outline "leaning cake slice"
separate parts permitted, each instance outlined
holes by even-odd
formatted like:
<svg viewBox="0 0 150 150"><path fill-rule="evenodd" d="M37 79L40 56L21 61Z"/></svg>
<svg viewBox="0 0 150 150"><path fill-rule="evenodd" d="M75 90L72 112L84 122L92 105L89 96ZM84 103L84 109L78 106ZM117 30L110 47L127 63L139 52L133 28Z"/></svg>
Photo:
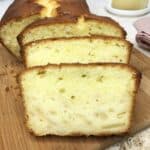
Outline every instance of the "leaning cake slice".
<svg viewBox="0 0 150 150"><path fill-rule="evenodd" d="M116 37L125 38L126 34L126 33L122 27L115 21L110 18L101 16L91 15L93 14L87 14L89 15L73 16L68 16L52 18L44 19L37 21L27 27L19 34L18 39L21 46L23 46L28 43L31 42L38 40L50 38L57 38L76 37L81 37L85 36L98 35L111 36Z"/></svg>
<svg viewBox="0 0 150 150"><path fill-rule="evenodd" d="M72 38L50 39L43 40L37 41L30 43L25 46L24 47L22 51L24 60L26 67L41 66L49 64L73 63L80 63L84 64L91 63L95 63L99 62L104 63L109 62L124 63L128 63L129 61L132 48L132 44L131 44L127 41L123 39L111 37L104 37L100 36L98 37L94 37Z"/></svg>

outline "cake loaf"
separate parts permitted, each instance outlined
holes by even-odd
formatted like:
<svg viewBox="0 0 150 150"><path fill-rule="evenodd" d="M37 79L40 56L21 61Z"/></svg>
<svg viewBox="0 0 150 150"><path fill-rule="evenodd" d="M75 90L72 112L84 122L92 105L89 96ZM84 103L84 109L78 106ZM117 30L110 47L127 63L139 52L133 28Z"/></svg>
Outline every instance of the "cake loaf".
<svg viewBox="0 0 150 150"><path fill-rule="evenodd" d="M88 37L66 38L50 39L35 41L24 46L22 50L24 60L26 67L40 66L50 64L72 63L80 63L84 64L101 62L102 63L114 62L119 63L128 63L129 61L132 48L132 44L131 44L127 41L123 39L112 37L106 37L101 36L97 37Z"/></svg>
<svg viewBox="0 0 150 150"><path fill-rule="evenodd" d="M131 120L133 108L135 101L135 95L137 91L140 78L139 72L125 64L95 64L81 65L77 64L71 65L67 65L50 65L43 67L39 67L28 69L20 75L20 82L25 108L26 122L28 129L32 132L37 136L41 136L50 134L53 135L66 136L93 135L97 136L108 135L117 135L122 134L128 132L131 124Z"/></svg>
<svg viewBox="0 0 150 150"><path fill-rule="evenodd" d="M85 13L89 13L89 10L85 0L60 0L62 1L54 0L15 0L9 8L3 17L0 23L0 39L3 44L13 54L18 57L20 57L20 48L17 39L18 34L28 25L38 19L51 17L69 15L79 15Z"/></svg>
<svg viewBox="0 0 150 150"><path fill-rule="evenodd" d="M70 17L70 16L59 18L61 17L55 18L43 19L35 22L31 24L27 27L19 34L18 38L20 45L24 45L30 42L32 42L38 40L50 38L54 38L73 37L79 37L95 35L100 35L111 36L116 37L125 38L126 34L123 28L117 23L113 20L109 18L105 17L88 14L89 15L85 15L74 17Z"/></svg>

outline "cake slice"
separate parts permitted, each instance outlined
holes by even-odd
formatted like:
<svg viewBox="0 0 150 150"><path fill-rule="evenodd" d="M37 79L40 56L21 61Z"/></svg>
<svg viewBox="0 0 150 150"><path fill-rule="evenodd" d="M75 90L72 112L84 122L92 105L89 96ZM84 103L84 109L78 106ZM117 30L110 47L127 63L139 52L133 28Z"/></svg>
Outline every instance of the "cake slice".
<svg viewBox="0 0 150 150"><path fill-rule="evenodd" d="M43 19L35 22L27 27L22 31L18 37L19 42L22 46L30 42L32 42L38 40L50 38L55 38L74 37L79 37L95 35L100 35L111 36L116 37L125 38L126 34L123 28L117 23L113 20L109 18L105 17L88 14L89 15L85 15L74 17L65 17L59 18L61 17L55 18Z"/></svg>
<svg viewBox="0 0 150 150"><path fill-rule="evenodd" d="M17 37L24 28L31 23L39 19L50 17L62 16L67 15L79 15L85 13L89 13L89 10L85 0L60 0L62 1L54 0L15 0L9 8L3 17L0 23L0 39L3 44L14 55L18 57L20 57L20 47L17 40Z"/></svg>
<svg viewBox="0 0 150 150"><path fill-rule="evenodd" d="M135 95L137 91L140 79L140 74L136 70L129 66L124 64L92 64L84 65L75 64L71 65L50 65L43 67L38 67L27 70L20 75L20 84L22 91L23 99L25 107L26 122L28 129L32 132L37 136L41 136L51 134L51 135L68 136L91 135L100 136L117 135L122 134L128 132L131 124L131 119L134 105L135 101Z"/></svg>
<svg viewBox="0 0 150 150"><path fill-rule="evenodd" d="M132 44L131 44L127 41L123 39L111 37L104 37L101 36L97 37L86 37L68 38L54 39L50 39L35 41L24 46L22 50L24 60L26 67L40 66L50 64L72 63L80 63L84 64L91 63L103 62L104 63L109 62L124 63L128 63L130 58L130 54L132 49Z"/></svg>

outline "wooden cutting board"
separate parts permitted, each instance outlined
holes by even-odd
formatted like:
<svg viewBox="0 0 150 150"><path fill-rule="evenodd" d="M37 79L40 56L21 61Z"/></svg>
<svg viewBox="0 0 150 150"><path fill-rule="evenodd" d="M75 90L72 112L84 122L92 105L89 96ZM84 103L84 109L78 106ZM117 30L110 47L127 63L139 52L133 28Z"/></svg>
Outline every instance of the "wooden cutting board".
<svg viewBox="0 0 150 150"><path fill-rule="evenodd" d="M125 138L124 136L120 137L61 137L51 136L41 137L36 137L29 133L24 124L24 113L22 101L19 90L16 78L17 74L23 70L23 65L20 63L1 46L0 47L0 150L83 150L81 149L90 150L100 150L116 142ZM143 76L140 88L138 93L135 107L135 111L133 119L133 124L131 134L135 133L149 126L150 124L150 59L142 54L136 50L134 50L132 56L131 60L131 64L137 68L142 72Z"/></svg>

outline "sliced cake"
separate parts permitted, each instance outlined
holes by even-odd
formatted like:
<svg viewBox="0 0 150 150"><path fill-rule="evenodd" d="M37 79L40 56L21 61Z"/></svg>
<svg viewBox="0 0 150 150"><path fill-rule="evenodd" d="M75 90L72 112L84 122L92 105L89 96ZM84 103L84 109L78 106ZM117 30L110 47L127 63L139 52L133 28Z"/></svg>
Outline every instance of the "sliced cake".
<svg viewBox="0 0 150 150"><path fill-rule="evenodd" d="M131 44L127 41L123 39L111 37L104 37L101 36L97 37L88 37L68 38L54 39L50 39L35 41L24 46L22 50L24 60L26 67L40 66L50 64L72 63L84 63L82 64L93 63L101 62L105 63L107 62L128 63L129 61L132 48L132 44Z"/></svg>
<svg viewBox="0 0 150 150"><path fill-rule="evenodd" d="M50 38L55 38L74 37L79 37L95 35L100 35L111 36L116 37L125 38L126 33L125 32L121 26L113 20L109 18L105 17L98 16L92 15L82 15L84 16L76 17L68 17L43 19L44 20L37 21L34 23L25 28L18 37L19 42L22 46L30 42L32 42L38 40Z"/></svg>
<svg viewBox="0 0 150 150"><path fill-rule="evenodd" d="M93 64L83 65L75 64L73 65L49 65L45 67L38 67L27 70L21 74L20 79L20 83L25 107L26 123L29 130L38 136L48 135L49 134L54 135L65 136L94 135L99 136L106 135L115 135L122 134L128 132L131 124L131 119L134 105L135 101L135 97L138 87L140 79L140 74L136 70L129 66L124 64Z"/></svg>
<svg viewBox="0 0 150 150"><path fill-rule="evenodd" d="M18 34L28 25L36 20L44 18L51 17L67 15L77 15L85 13L89 13L89 10L85 0L60 0L62 1L54 0L15 0L9 8L3 17L0 23L0 39L3 44L13 54L18 57L20 57L20 48L17 39Z"/></svg>

